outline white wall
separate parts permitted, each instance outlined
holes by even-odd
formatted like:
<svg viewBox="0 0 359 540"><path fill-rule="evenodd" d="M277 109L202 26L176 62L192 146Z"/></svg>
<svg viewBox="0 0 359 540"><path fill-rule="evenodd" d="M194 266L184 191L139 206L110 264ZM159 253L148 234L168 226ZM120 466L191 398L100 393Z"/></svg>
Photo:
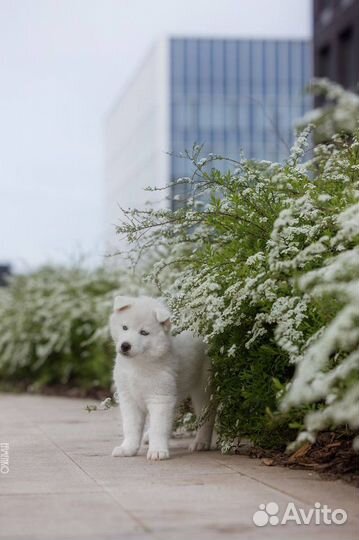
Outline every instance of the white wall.
<svg viewBox="0 0 359 540"><path fill-rule="evenodd" d="M144 208L149 200L153 204L165 206L167 204L162 193L155 194L144 191L145 186L164 186L169 177L169 156L165 153L169 151L169 74L168 41L164 39L154 46L108 116L105 128L105 142L106 208L105 217L107 233L107 252L110 253L126 246L114 233L114 225L121 217L119 206L126 208Z"/></svg>

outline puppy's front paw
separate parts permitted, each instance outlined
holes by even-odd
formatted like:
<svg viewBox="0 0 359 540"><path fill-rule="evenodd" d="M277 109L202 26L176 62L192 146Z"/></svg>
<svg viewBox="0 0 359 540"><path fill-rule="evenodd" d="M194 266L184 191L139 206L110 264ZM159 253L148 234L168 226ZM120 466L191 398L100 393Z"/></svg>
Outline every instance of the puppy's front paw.
<svg viewBox="0 0 359 540"><path fill-rule="evenodd" d="M118 446L113 449L112 454L113 457L128 457L133 456L137 454L138 448L136 448L132 447L125 443L124 443L120 446Z"/></svg>
<svg viewBox="0 0 359 540"><path fill-rule="evenodd" d="M194 440L189 446L189 450L190 452L201 451L206 451L210 450L210 443L206 441L198 441Z"/></svg>
<svg viewBox="0 0 359 540"><path fill-rule="evenodd" d="M170 455L168 450L148 450L147 455L147 459L151 461L155 461L169 459Z"/></svg>

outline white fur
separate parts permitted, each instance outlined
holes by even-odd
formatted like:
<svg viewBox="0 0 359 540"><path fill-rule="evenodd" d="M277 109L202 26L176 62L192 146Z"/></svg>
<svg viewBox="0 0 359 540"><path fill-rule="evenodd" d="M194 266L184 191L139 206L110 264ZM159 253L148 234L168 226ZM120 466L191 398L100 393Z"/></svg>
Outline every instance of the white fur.
<svg viewBox="0 0 359 540"><path fill-rule="evenodd" d="M169 455L168 445L172 427L175 406L186 397L191 396L196 414L200 414L203 407L207 405L209 400L208 377L209 361L202 341L193 337L188 331L173 337L170 332L170 312L159 300L147 297L132 298L119 296L115 300L114 311L110 319L111 334L116 346L116 358L114 370L114 379L119 398L124 438L121 446L114 448L112 456L132 456L138 453L141 442L146 416L149 415L149 446L147 458L151 460L167 459ZM208 450L210 446L214 419L212 417L200 427L190 450ZM142 336L141 331L149 332Z"/></svg>

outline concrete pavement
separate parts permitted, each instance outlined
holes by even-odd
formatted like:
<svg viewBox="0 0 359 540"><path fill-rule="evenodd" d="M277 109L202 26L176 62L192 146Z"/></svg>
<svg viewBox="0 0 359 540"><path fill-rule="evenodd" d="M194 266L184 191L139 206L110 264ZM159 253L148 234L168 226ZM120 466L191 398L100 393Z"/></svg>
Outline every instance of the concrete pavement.
<svg viewBox="0 0 359 540"><path fill-rule="evenodd" d="M290 536L294 539L357 539L359 529L358 506L358 490L339 481L324 481L314 473L261 465L260 461L241 456L222 455L218 452L189 454L186 449L188 439L173 440L172 458L168 461L147 463L144 454L131 458L111 458L111 450L120 441L116 409L87 413L84 409L89 400L20 395L1 394L0 399L0 464L4 465L0 474L0 538L8 540L86 540L154 540L281 539ZM309 525L294 523L280 524L289 502L298 513L315 511L314 503L327 504L332 510L339 508L347 511L348 519L343 525L324 524L321 516L319 525L314 525L314 517ZM268 508L272 513L272 524L255 526L252 517L265 503L277 503ZM270 518L262 511L257 517L259 522Z"/></svg>

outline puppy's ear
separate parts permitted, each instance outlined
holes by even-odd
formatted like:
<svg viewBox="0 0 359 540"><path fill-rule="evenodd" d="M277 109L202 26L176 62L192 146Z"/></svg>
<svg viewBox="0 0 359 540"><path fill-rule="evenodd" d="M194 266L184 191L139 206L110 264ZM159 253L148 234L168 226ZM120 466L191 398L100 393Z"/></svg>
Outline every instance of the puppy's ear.
<svg viewBox="0 0 359 540"><path fill-rule="evenodd" d="M160 307L155 310L155 315L158 322L164 327L165 331L169 331L171 327L170 312L164 307Z"/></svg>
<svg viewBox="0 0 359 540"><path fill-rule="evenodd" d="M114 302L114 312L121 312L126 309L130 307L133 301L133 299L129 297L123 296L116 296Z"/></svg>

